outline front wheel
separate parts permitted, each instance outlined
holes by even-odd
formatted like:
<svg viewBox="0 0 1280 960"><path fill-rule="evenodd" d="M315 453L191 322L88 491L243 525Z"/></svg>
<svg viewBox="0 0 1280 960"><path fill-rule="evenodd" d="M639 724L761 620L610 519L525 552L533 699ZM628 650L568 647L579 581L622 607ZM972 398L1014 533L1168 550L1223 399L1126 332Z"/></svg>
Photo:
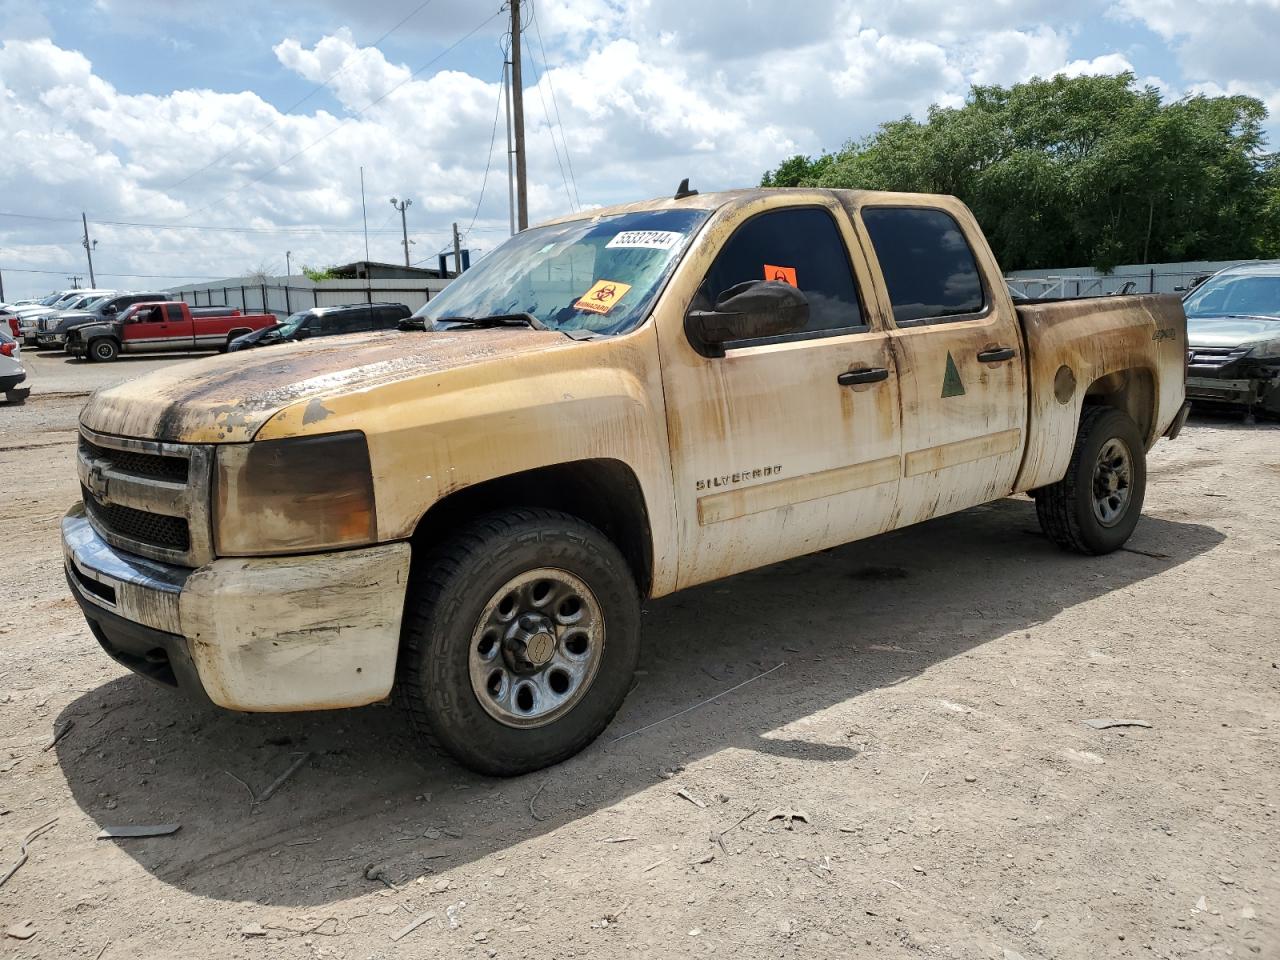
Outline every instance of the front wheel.
<svg viewBox="0 0 1280 960"><path fill-rule="evenodd" d="M113 361L118 356L119 348L114 340L107 338L101 338L91 342L88 349L88 355L91 360L105 362Z"/></svg>
<svg viewBox="0 0 1280 960"><path fill-rule="evenodd" d="M1059 547L1083 554L1098 555L1116 551L1128 541L1139 519L1145 495L1146 475L1145 452L1142 437L1135 423L1124 412L1108 407L1086 407L1082 415L1070 464L1063 480L1036 491L1037 516L1043 530Z"/></svg>
<svg viewBox="0 0 1280 960"><path fill-rule="evenodd" d="M564 760L584 748L606 728L627 695L639 654L639 597L632 573L618 548L594 527L564 512L530 508L489 515L466 528L435 552L414 563L405 612L397 691L415 732L446 751L465 766L488 775L509 776L530 772Z"/></svg>

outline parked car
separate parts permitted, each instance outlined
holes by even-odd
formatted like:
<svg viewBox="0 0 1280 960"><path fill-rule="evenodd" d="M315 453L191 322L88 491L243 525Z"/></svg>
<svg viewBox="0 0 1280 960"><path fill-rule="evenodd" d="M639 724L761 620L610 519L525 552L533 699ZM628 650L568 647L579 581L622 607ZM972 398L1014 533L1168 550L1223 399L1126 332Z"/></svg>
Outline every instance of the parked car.
<svg viewBox="0 0 1280 960"><path fill-rule="evenodd" d="M72 327L91 322L102 322L111 320L121 311L137 303L166 301L170 298L166 292L133 292L109 294L94 300L82 309L38 318L36 333L38 345L42 347L60 347L65 343L66 331Z"/></svg>
<svg viewBox="0 0 1280 960"><path fill-rule="evenodd" d="M382 330L397 329L401 321L411 316L411 310L404 304L376 302L312 308L295 313L276 325L239 338L231 343L229 349L233 351L254 347L259 347L317 337Z"/></svg>
<svg viewBox="0 0 1280 960"><path fill-rule="evenodd" d="M1014 305L976 219L957 198L864 191L756 189L675 197L582 212L517 233L432 299L424 332L369 334L181 365L98 391L81 412L78 468L83 500L61 521L67 582L105 653L146 677L233 710L282 712L370 705L395 692L418 736L487 774L521 774L570 757L602 732L634 686L644 600L1030 491L1043 532L1062 548L1091 556L1121 549L1140 520L1148 450L1184 425L1185 318L1177 296L1110 297ZM952 569L946 575L981 578L985 571Z"/></svg>
<svg viewBox="0 0 1280 960"><path fill-rule="evenodd" d="M19 316L16 307L8 304L0 304L0 328L7 329L12 336L19 339L21 338L21 332Z"/></svg>
<svg viewBox="0 0 1280 960"><path fill-rule="evenodd" d="M1242 407L1250 420L1257 411L1280 417L1280 261L1263 261L1229 267L1208 278L1183 300L1188 319L1187 394L1193 401L1226 404Z"/></svg>
<svg viewBox="0 0 1280 960"><path fill-rule="evenodd" d="M6 330L0 329L0 390L10 405L19 405L25 402L29 393L29 387L24 386L27 376L27 372L22 362L20 342Z"/></svg>
<svg viewBox="0 0 1280 960"><path fill-rule="evenodd" d="M193 307L181 301L135 303L110 319L87 322L68 328L65 333L65 350L75 356L86 356L93 361L111 361L121 354L206 350L225 351L234 338L277 324L273 314L242 314L239 309L225 306Z"/></svg>
<svg viewBox="0 0 1280 960"><path fill-rule="evenodd" d="M65 293L51 304L42 301L34 306L24 308L20 313L20 326L25 346L38 346L37 334L40 319L59 316L70 311L83 311L100 298L116 292L112 290L77 290L69 293Z"/></svg>

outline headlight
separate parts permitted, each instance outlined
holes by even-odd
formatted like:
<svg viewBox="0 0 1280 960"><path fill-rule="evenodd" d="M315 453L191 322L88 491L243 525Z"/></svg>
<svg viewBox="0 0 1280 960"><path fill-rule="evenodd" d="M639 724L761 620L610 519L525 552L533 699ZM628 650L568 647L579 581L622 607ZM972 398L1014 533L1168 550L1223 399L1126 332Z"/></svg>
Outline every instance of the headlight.
<svg viewBox="0 0 1280 960"><path fill-rule="evenodd" d="M1252 358L1259 359L1263 359L1280 358L1280 339L1273 339L1273 340L1257 343L1252 346L1247 355Z"/></svg>
<svg viewBox="0 0 1280 960"><path fill-rule="evenodd" d="M366 439L362 432L346 432L319 436L282 439L221 446L217 450L214 493L215 550L219 556L247 556L305 552L375 543L377 530L373 483Z"/></svg>

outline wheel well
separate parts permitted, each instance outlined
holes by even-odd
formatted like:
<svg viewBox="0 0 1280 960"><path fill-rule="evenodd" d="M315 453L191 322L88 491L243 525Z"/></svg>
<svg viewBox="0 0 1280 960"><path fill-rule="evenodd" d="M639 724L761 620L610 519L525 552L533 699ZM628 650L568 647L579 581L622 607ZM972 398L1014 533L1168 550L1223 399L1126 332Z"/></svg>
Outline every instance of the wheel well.
<svg viewBox="0 0 1280 960"><path fill-rule="evenodd" d="M434 503L419 521L411 539L415 547L439 543L457 529L480 515L505 508L534 506L562 510L600 529L622 552L635 577L641 596L648 596L652 583L653 549L648 514L640 484L631 468L621 461L601 458L558 464L504 476L462 488Z"/></svg>
<svg viewBox="0 0 1280 960"><path fill-rule="evenodd" d="M1086 406L1095 405L1110 406L1128 415L1137 425L1141 435L1148 446L1156 439L1151 435L1154 428L1156 397L1154 380L1149 369L1142 368L1131 368L1110 373L1094 382L1087 389L1084 400Z"/></svg>

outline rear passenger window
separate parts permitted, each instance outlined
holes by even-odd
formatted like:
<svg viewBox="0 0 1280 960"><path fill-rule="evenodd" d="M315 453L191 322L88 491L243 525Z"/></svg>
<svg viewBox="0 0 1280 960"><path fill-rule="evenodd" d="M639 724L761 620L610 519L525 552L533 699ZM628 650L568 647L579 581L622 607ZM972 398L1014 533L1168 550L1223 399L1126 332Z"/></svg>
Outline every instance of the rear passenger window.
<svg viewBox="0 0 1280 960"><path fill-rule="evenodd" d="M985 305L984 290L973 253L960 227L953 217L941 210L917 208L864 207L861 214L885 278L896 323L944 318L981 312Z"/></svg>
<svg viewBox="0 0 1280 960"><path fill-rule="evenodd" d="M724 291L740 283L751 280L781 280L797 287L806 295L810 305L810 320L806 332L833 330L865 329L856 285L845 243L832 216L824 209L813 207L788 209L764 213L749 220L736 231L716 258L699 291L699 297L709 309Z"/></svg>
<svg viewBox="0 0 1280 960"><path fill-rule="evenodd" d="M167 312L169 321L179 322L184 319L181 306L176 304L168 304L165 308Z"/></svg>

